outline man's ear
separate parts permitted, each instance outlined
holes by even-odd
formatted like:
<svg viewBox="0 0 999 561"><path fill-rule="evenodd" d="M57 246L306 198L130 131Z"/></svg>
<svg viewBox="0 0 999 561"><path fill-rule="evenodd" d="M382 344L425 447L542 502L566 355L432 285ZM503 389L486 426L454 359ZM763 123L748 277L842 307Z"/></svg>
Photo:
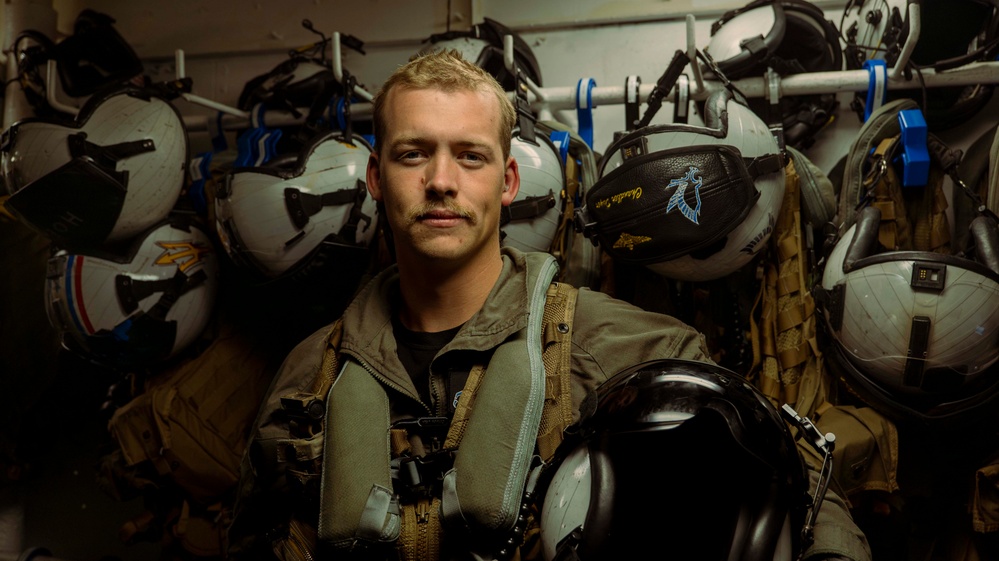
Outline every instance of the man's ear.
<svg viewBox="0 0 999 561"><path fill-rule="evenodd" d="M507 160L504 178L504 186L501 201L503 206L509 206L515 199L519 191L520 181L519 167L514 157L510 156Z"/></svg>
<svg viewBox="0 0 999 561"><path fill-rule="evenodd" d="M372 152L369 157L366 170L366 185L369 193L375 201L382 202L382 196L380 178L379 159L376 152Z"/></svg>

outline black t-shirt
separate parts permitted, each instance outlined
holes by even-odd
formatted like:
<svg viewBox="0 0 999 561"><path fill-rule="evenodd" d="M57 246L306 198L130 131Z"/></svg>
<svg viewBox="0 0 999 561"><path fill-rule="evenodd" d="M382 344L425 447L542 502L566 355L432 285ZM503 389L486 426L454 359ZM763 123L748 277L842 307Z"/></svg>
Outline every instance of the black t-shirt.
<svg viewBox="0 0 999 561"><path fill-rule="evenodd" d="M430 364L439 351L452 340L462 326L439 332L419 332L411 330L402 325L398 318L393 317L393 328L397 344L397 351L398 357L412 379L422 401L427 404L431 404L430 387ZM454 410L449 398L447 405L450 412ZM447 380L450 387L451 381Z"/></svg>

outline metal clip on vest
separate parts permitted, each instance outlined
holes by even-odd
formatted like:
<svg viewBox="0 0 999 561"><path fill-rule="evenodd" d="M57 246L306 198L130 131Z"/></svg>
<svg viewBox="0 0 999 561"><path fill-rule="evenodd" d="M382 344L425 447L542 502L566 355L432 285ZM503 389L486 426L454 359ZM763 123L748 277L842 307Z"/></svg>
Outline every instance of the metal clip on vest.
<svg viewBox="0 0 999 561"><path fill-rule="evenodd" d="M811 544L814 538L813 532L816 519L830 481L832 477L833 461L833 454L836 436L832 433L822 434L809 418L800 416L789 404L785 403L780 410L782 417L789 423L799 429L796 438L804 437L813 448L824 458L814 493L812 497L810 509L802 531L802 552Z"/></svg>

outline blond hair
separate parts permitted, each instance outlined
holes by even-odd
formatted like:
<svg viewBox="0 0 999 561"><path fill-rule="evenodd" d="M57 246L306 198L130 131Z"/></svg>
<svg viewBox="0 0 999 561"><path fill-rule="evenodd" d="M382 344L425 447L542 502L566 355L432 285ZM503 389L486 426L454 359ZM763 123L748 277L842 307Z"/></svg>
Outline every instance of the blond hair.
<svg viewBox="0 0 999 561"><path fill-rule="evenodd" d="M424 89L434 89L446 92L467 91L493 93L499 101L500 113L500 123L499 138L505 160L510 154L512 131L516 123L516 112L502 87L495 78L484 70L464 59L459 51L452 49L439 49L413 57L407 64L398 68L385 82L374 98L373 103L373 118L376 141L380 147L381 142L386 136L385 103L391 90L399 88Z"/></svg>

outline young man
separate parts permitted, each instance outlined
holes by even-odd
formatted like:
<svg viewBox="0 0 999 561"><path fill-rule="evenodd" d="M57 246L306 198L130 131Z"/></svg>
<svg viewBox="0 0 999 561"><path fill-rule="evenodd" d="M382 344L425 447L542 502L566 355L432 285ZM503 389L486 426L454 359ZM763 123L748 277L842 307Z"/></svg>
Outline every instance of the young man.
<svg viewBox="0 0 999 561"><path fill-rule="evenodd" d="M518 164L510 155L511 133L515 124L514 109L495 79L454 52L439 51L410 61L389 78L373 102L377 147L367 166L367 188L381 206L391 232L397 264L368 283L344 312L338 349L341 369L325 403L318 505L297 512L309 526L317 525L320 545L376 558L394 558L396 549L407 559L492 558L521 543L509 530L510 524L523 531L521 501L539 429L537 372L541 370L541 311L557 267L549 254L525 254L500 246L500 212L515 199L519 188ZM579 418L580 403L596 386L619 371L646 360L675 357L709 362L702 335L672 317L647 311L585 288L578 293L571 321L571 421ZM286 391L317 377L330 333L325 328L298 346L288 358L271 392ZM286 442L258 431L244 466L259 481L270 451ZM467 426L456 453L449 437L432 430L460 417ZM276 538L278 555L288 550L287 538ZM462 409L462 396L474 393L469 412ZM258 425L276 417L264 407ZM823 511L836 507L827 499Z"/></svg>

